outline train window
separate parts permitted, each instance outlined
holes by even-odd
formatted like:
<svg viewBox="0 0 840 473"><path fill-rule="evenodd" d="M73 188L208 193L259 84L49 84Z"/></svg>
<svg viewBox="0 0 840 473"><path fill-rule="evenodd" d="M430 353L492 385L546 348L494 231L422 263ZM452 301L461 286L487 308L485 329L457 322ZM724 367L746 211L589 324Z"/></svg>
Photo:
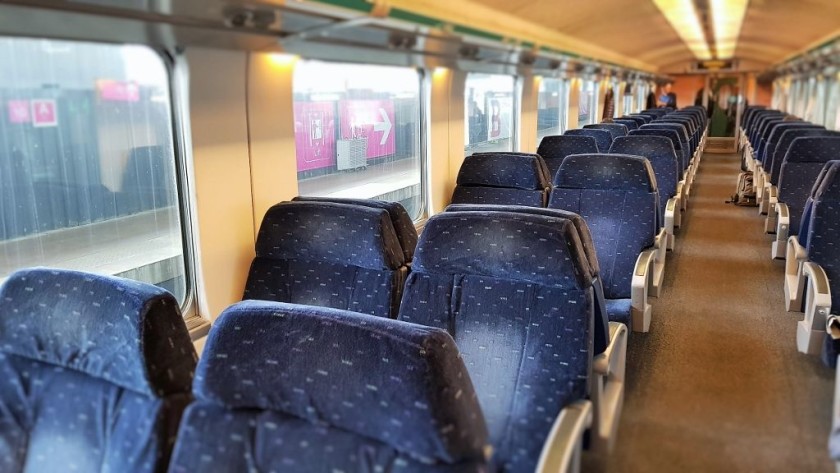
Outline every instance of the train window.
<svg viewBox="0 0 840 473"><path fill-rule="evenodd" d="M628 114L634 113L636 112L635 108L633 91L635 84L631 82L627 82L622 85L621 90L623 97L623 108L621 112L621 116ZM615 115L619 115L618 113Z"/></svg>
<svg viewBox="0 0 840 473"><path fill-rule="evenodd" d="M0 103L4 109L0 121L0 281L21 267L50 266L115 275L147 282L169 289L183 305L191 292L185 256L185 239L178 187L175 146L169 72L163 58L148 47L18 38L0 38Z"/></svg>
<svg viewBox="0 0 840 473"><path fill-rule="evenodd" d="M400 202L416 221L423 217L425 201L422 180L424 158L421 146L421 74L414 68L331 63L307 60L298 62L295 68L293 82L296 152L299 193L307 196L367 198Z"/></svg>
<svg viewBox="0 0 840 473"><path fill-rule="evenodd" d="M826 109L825 120L824 125L828 128L840 130L840 73L834 75L828 86L828 95Z"/></svg>
<svg viewBox="0 0 840 473"><path fill-rule="evenodd" d="M598 122L597 118L598 82L594 80L582 80L579 102L578 117L578 126L581 127L588 124L593 124Z"/></svg>
<svg viewBox="0 0 840 473"><path fill-rule="evenodd" d="M476 152L513 151L514 147L515 87L514 77L505 75L497 75L478 73L469 73L466 80L465 109L465 154L469 155Z"/></svg>
<svg viewBox="0 0 840 473"><path fill-rule="evenodd" d="M538 143L546 136L562 134L566 129L566 120L568 109L568 81L564 79L548 78L544 78L540 83L538 98L538 108L537 139Z"/></svg>

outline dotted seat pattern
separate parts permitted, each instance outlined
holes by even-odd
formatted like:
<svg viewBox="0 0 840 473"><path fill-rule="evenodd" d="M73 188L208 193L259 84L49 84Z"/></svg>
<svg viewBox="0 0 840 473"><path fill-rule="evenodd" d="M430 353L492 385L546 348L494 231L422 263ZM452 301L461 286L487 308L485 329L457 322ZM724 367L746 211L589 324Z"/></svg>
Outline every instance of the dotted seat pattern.
<svg viewBox="0 0 840 473"><path fill-rule="evenodd" d="M679 162L670 139L664 137L650 136L628 136L615 140L610 152L614 154L619 154L640 156L648 159L653 169L659 194L659 223L664 226L664 218L667 201L676 195L679 178Z"/></svg>
<svg viewBox="0 0 840 473"><path fill-rule="evenodd" d="M795 122L788 121L775 124L770 129L758 159L763 163L764 170L770 171L772 168L772 159L777 146L784 132L789 130L802 129L824 129L824 127L801 121Z"/></svg>
<svg viewBox="0 0 840 473"><path fill-rule="evenodd" d="M164 289L135 281L72 271L35 268L13 273L0 289L0 467L3 472L93 471L102 472L166 472L181 413L191 399L190 390L196 363L196 355L176 299Z"/></svg>
<svg viewBox="0 0 840 473"><path fill-rule="evenodd" d="M566 131L563 135L576 136L590 136L595 138L598 148L598 152L608 152L609 149L612 143L613 135L607 130L591 128L581 128L579 129L571 129Z"/></svg>
<svg viewBox="0 0 840 473"><path fill-rule="evenodd" d="M628 128L624 125L619 123L600 123L598 124L590 124L583 127L585 129L600 129L604 130L609 131L613 140L618 137L622 136L626 136L628 132Z"/></svg>
<svg viewBox="0 0 840 473"><path fill-rule="evenodd" d="M598 146L595 138L591 136L577 135L556 135L544 137L540 143L537 152L543 159L547 166L549 176L552 178L565 157L574 154L598 153Z"/></svg>
<svg viewBox="0 0 840 473"><path fill-rule="evenodd" d="M794 140L798 138L822 136L840 136L839 132L816 128L795 128L793 129L785 130L782 134L773 152L772 159L769 164L765 163L765 171L769 170L771 183L778 186L781 169L781 166Z"/></svg>
<svg viewBox="0 0 840 473"><path fill-rule="evenodd" d="M539 155L522 153L502 152L474 154L466 158L462 164L458 174L456 187L451 198L451 203L478 204L519 205L539 207L545 206L550 185L550 179L546 165Z"/></svg>
<svg viewBox="0 0 840 473"><path fill-rule="evenodd" d="M814 200L817 191L820 187L828 172L832 168L840 165L840 160L833 160L827 162L820 171L815 181L810 194L806 200L800 224L798 235L799 242L803 247L807 248L810 231L810 222Z"/></svg>
<svg viewBox="0 0 840 473"><path fill-rule="evenodd" d="M679 138L678 132L674 130L662 129L647 129L632 130L627 136L656 136L668 138L671 142L679 161L679 175L681 180L685 171L688 167L690 162L690 158L688 150L682 148Z"/></svg>
<svg viewBox="0 0 840 473"><path fill-rule="evenodd" d="M445 212L430 219L420 237L413 270L408 280L399 319L404 321L446 329L457 343L473 382L485 417L494 451L494 463L501 471L534 472L542 448L554 421L564 406L585 396L591 366L593 302L591 271L572 220L539 215L509 212Z"/></svg>
<svg viewBox="0 0 840 473"><path fill-rule="evenodd" d="M443 330L336 309L263 301L243 301L225 310L212 329L196 374L195 389L196 402L186 411L169 472L173 473L270 471L425 472L487 472L488 435L475 390L453 339Z"/></svg>
<svg viewBox="0 0 840 473"><path fill-rule="evenodd" d="M252 263L246 284L243 299L264 300L322 306L355 311L383 317L395 317L408 268L389 213L383 209L335 203L298 201L279 203L268 210L261 225L256 242L256 256Z"/></svg>
<svg viewBox="0 0 840 473"><path fill-rule="evenodd" d="M806 201L817 178L826 163L840 156L840 136L820 136L818 137L801 137L794 140L783 160L779 177L778 196L779 201L787 204L791 229L799 228Z"/></svg>

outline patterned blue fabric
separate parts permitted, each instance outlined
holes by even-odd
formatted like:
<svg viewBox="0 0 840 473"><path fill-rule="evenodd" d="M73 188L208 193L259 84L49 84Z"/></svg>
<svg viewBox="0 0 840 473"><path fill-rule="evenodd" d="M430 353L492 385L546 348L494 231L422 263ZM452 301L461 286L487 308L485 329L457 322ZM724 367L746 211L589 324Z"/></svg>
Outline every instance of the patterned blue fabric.
<svg viewBox="0 0 840 473"><path fill-rule="evenodd" d="M404 207L398 202L383 201L379 200L325 197L297 196L292 201L331 202L340 204L359 205L388 211L390 217L398 239L403 251L406 263L412 261L418 238L418 234L413 221Z"/></svg>
<svg viewBox="0 0 840 473"><path fill-rule="evenodd" d="M693 150L688 135L683 125L674 123L666 123L655 122L643 126L639 129L657 129L672 130L677 132L680 142L680 147L688 152L688 156L692 156Z"/></svg>
<svg viewBox="0 0 840 473"><path fill-rule="evenodd" d="M631 115L626 115L620 118L623 120L629 120L633 121L636 125L637 126L633 129L638 129L641 125L645 124L649 121L644 117Z"/></svg>
<svg viewBox="0 0 840 473"><path fill-rule="evenodd" d="M547 192L545 191L514 189L504 188L456 186L450 203L457 204L477 204L500 205L515 205L537 207L544 207L547 200Z"/></svg>
<svg viewBox="0 0 840 473"><path fill-rule="evenodd" d="M585 396L591 364L593 301L590 272L576 238L575 226L571 221L544 216L495 212L451 212L437 215L429 220L420 238L413 271L407 283L400 314L401 320L447 329L458 344L477 392L495 450L494 461L504 472L534 472L542 448L553 423L563 407Z"/></svg>
<svg viewBox="0 0 840 473"><path fill-rule="evenodd" d="M660 225L664 225L664 218L667 201L676 195L680 164L670 139L664 137L646 136L629 136L616 139L609 153L641 156L647 158L650 162L655 175L657 188L659 192L659 219Z"/></svg>
<svg viewBox="0 0 840 473"><path fill-rule="evenodd" d="M770 162L780 139L785 131L796 129L824 129L824 127L801 121L793 122L789 121L775 124L771 127L758 158L762 163L766 163L764 167L766 171L770 171L772 167Z"/></svg>
<svg viewBox="0 0 840 473"><path fill-rule="evenodd" d="M559 135L555 136L547 136L543 138L536 152L544 159L547 166L549 175L552 179L557 170L565 157L569 155L575 154L598 153L598 148L597 143L594 137L578 135Z"/></svg>
<svg viewBox="0 0 840 473"><path fill-rule="evenodd" d="M758 144L760 131L766 121L775 120L783 118L785 114L776 111L774 112L767 112L759 115L753 123L749 135L749 139L754 148L757 148Z"/></svg>
<svg viewBox="0 0 840 473"><path fill-rule="evenodd" d="M798 235L799 242L802 246L807 248L810 229L810 220L812 212L813 200L825 177L830 169L836 166L840 165L840 160L827 161L823 167L815 180L811 190L811 192L806 201L801 220Z"/></svg>
<svg viewBox="0 0 840 473"><path fill-rule="evenodd" d="M301 201L280 203L269 209L262 222L256 244L256 256L251 266L243 298L316 305L356 311L383 317L395 317L407 271L403 250L397 238L389 213L382 209L334 203Z"/></svg>
<svg viewBox="0 0 840 473"><path fill-rule="evenodd" d="M782 163L793 141L798 138L802 137L825 136L840 136L840 133L822 129L800 128L794 128L783 132L773 152L772 157L769 163L765 162L765 171L769 170L770 176L770 182L775 185L778 185L781 168Z"/></svg>
<svg viewBox="0 0 840 473"><path fill-rule="evenodd" d="M188 407L172 460L171 472L298 471L442 471L486 471L487 429L468 372L451 337L442 330L333 309L262 301L246 301L227 308L213 326L198 368L195 384L196 403Z"/></svg>
<svg viewBox="0 0 840 473"><path fill-rule="evenodd" d="M658 217L658 193L652 167L648 160L640 156L612 155L587 155L571 156L566 159L555 177L555 184L548 207L565 209L579 214L585 219L591 231L600 264L606 299L624 299L630 297L632 278L636 260L640 252L652 246L659 226Z"/></svg>
<svg viewBox="0 0 840 473"><path fill-rule="evenodd" d="M651 136L664 137L670 140L678 159L679 175L679 179L682 179L685 171L688 167L690 163L690 157L688 149L683 149L680 141L678 132L674 130L660 129L648 129L632 130L627 136Z"/></svg>
<svg viewBox="0 0 840 473"><path fill-rule="evenodd" d="M39 268L19 271L10 276L0 290L0 405L0 470L6 472L94 471L101 472L165 472L181 413L189 401L196 356L176 300L171 294L155 286L124 279L72 271Z"/></svg>
<svg viewBox="0 0 840 473"><path fill-rule="evenodd" d="M601 129L609 131L613 140L618 137L627 135L628 130L626 126L622 124L614 123L601 123L599 124L590 124L583 127L585 129Z"/></svg>
<svg viewBox="0 0 840 473"><path fill-rule="evenodd" d="M673 120L670 116L664 119L653 122L657 125L677 125L682 127L681 131L677 128L678 132L683 133L683 136L687 138L689 146L689 151L693 154L699 143L699 137L691 127L690 120L688 119L682 120L674 118Z"/></svg>
<svg viewBox="0 0 840 473"><path fill-rule="evenodd" d="M644 124L650 123L652 120L650 116L642 114L631 114L626 116L629 118L638 118L642 120L642 123L639 124L640 127Z"/></svg>
<svg viewBox="0 0 840 473"><path fill-rule="evenodd" d="M818 264L824 269L829 280L832 303L831 313L836 313L840 308L840 256L840 247L837 243L838 227L840 223L840 166L834 165L828 169L823 178L820 186L816 191L810 217L808 244L807 248L809 260Z"/></svg>
<svg viewBox="0 0 840 473"><path fill-rule="evenodd" d="M631 320L632 306L630 297L625 299L605 299L607 313L608 313L611 321L622 323L629 327L631 326Z"/></svg>
<svg viewBox="0 0 840 473"><path fill-rule="evenodd" d="M607 152L612 142L612 134L606 130L587 128L583 128L581 129L571 129L566 131L563 135L580 136L590 136L596 139L596 141L598 148L598 152Z"/></svg>
<svg viewBox="0 0 840 473"><path fill-rule="evenodd" d="M464 160L459 171L456 184L460 186L477 186L496 187L529 190L543 190L551 185L547 181L548 175L545 165L541 158L535 154L513 153L482 153L471 155Z"/></svg>
<svg viewBox="0 0 840 473"><path fill-rule="evenodd" d="M825 163L840 156L840 136L834 137L800 137L793 141L782 163L778 188L778 200L787 204L789 212L790 229L799 228L801 216L807 199L816 179Z"/></svg>
<svg viewBox="0 0 840 473"><path fill-rule="evenodd" d="M634 130L638 129L640 125L636 120L628 118L627 119L621 118L613 120L615 123L624 125L627 128L628 132Z"/></svg>

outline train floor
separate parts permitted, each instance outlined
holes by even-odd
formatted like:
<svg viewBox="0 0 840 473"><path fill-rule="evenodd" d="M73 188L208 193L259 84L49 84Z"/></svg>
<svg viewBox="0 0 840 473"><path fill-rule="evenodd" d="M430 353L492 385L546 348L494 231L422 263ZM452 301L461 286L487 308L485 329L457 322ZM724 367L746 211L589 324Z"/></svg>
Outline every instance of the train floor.
<svg viewBox="0 0 840 473"><path fill-rule="evenodd" d="M796 352L795 325L801 314L785 312L783 292L783 262L770 259L770 236L765 234L756 208L738 207L725 203L735 186L740 161L736 154L706 154L703 158L674 251L668 255L663 293L654 302L651 330L646 334L632 334L629 342L625 401L615 450L609 460L608 471L623 473L646 472L830 472L834 470L826 452L835 374L816 359Z"/></svg>

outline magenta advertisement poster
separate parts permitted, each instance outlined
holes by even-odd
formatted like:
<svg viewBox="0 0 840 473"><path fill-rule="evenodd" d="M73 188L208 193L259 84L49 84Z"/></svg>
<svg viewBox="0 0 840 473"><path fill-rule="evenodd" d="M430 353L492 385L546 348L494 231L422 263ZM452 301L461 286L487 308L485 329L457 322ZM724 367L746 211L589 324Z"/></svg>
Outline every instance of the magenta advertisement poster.
<svg viewBox="0 0 840 473"><path fill-rule="evenodd" d="M304 171L331 166L335 164L335 121L334 102L296 102L294 106L297 171Z"/></svg>
<svg viewBox="0 0 840 473"><path fill-rule="evenodd" d="M341 139L347 139L367 137L367 158L373 158L391 155L395 153L394 112L393 102L389 100L344 100L339 103L341 122Z"/></svg>

